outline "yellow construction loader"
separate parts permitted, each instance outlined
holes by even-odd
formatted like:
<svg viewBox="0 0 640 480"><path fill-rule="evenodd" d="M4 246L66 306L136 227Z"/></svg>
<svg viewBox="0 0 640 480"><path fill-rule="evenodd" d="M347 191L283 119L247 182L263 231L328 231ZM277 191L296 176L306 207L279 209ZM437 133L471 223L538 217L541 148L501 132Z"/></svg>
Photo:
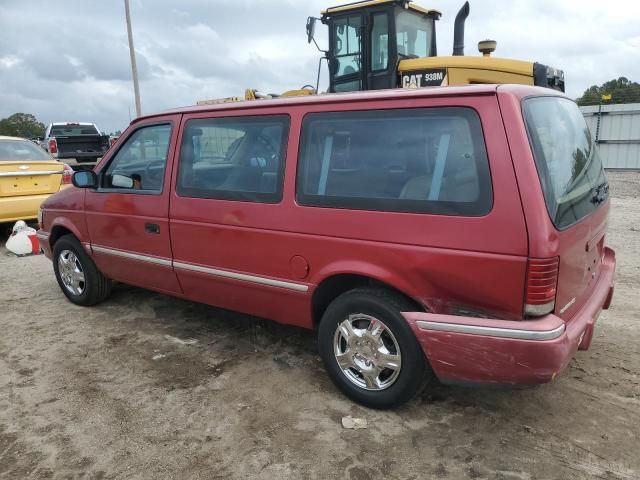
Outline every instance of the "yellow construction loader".
<svg viewBox="0 0 640 480"><path fill-rule="evenodd" d="M247 89L244 98L236 97L214 100L199 101L198 104L205 104L286 96L312 95L317 93L322 63L326 61L329 68L329 92L340 92L396 88L417 88L431 86L489 83L493 84L508 83L536 85L564 91L564 71L536 62L497 58L490 55L496 50L496 42L492 40L481 41L478 47L481 55L472 56L464 55L464 25L470 11L469 2L465 2L455 18L452 56L438 56L436 46L436 22L441 16L440 11L422 8L409 0L366 0L326 9L319 18L309 17L306 24L308 41L316 44L315 29L318 20L329 27L329 46L320 59L315 87L310 85L280 94L262 94L255 90Z"/></svg>
<svg viewBox="0 0 640 480"><path fill-rule="evenodd" d="M464 25L470 10L469 3L465 2L456 17L454 27L453 51L451 56L438 56L436 46L436 21L442 16L439 11L420 7L409 0L366 0L326 9L320 19L309 17L307 24L308 42L314 41L316 19L329 27L329 49L325 53L329 68L329 92L369 90L388 88L416 88L428 86L457 85L480 83L511 83L544 86L564 91L564 75L562 71L540 63L491 57L491 53L496 49L496 42L491 40L480 42L479 49L482 55L464 56Z"/></svg>

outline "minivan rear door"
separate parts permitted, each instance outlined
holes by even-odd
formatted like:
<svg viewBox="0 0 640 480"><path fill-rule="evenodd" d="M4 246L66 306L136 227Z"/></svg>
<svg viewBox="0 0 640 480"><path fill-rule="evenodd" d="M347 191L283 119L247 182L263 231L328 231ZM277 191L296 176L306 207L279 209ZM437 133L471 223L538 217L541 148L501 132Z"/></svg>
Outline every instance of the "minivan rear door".
<svg viewBox="0 0 640 480"><path fill-rule="evenodd" d="M609 205L608 198L609 187L597 149L583 116L575 102L562 97L543 96L524 99L522 105L526 128L541 186L548 215L555 229L547 239L550 247L554 248L559 258L559 267L555 309L557 315L570 318L575 310L581 305L593 289L598 279L604 251L604 244Z"/></svg>

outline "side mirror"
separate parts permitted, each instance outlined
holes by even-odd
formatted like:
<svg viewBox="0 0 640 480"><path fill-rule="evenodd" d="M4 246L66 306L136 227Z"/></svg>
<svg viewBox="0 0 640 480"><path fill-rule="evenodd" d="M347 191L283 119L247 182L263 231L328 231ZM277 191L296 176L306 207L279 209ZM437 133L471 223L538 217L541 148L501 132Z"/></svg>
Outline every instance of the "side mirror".
<svg viewBox="0 0 640 480"><path fill-rule="evenodd" d="M87 170L85 171L78 171L73 174L72 179L72 183L75 187L82 188L97 188L97 176L94 171Z"/></svg>
<svg viewBox="0 0 640 480"><path fill-rule="evenodd" d="M134 180L130 177L123 175L117 174L111 175L111 186L119 188L132 189L134 186Z"/></svg>
<svg viewBox="0 0 640 480"><path fill-rule="evenodd" d="M311 43L314 39L315 32L316 18L311 16L307 18L306 28L308 43Z"/></svg>

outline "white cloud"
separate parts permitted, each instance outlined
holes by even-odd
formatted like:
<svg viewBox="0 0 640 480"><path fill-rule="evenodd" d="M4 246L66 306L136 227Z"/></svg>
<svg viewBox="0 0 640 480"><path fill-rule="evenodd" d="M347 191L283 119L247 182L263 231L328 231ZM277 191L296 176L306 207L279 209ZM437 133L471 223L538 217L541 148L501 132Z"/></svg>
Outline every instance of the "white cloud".
<svg viewBox="0 0 640 480"><path fill-rule="evenodd" d="M23 60L19 58L14 55L5 55L7 56L0 57L0 66L1 66L7 69L10 69L16 65L17 65L23 61Z"/></svg>
<svg viewBox="0 0 640 480"><path fill-rule="evenodd" d="M270 92L278 92L315 82L319 52L305 41L305 18L339 2L326 0L246 0L231 2L224 0L132 0L131 10L140 79L143 111L151 112L195 103L198 99L243 95L244 89L250 87ZM0 118L19 111L33 113L44 122L67 120L95 121L106 130L122 129L129 123L129 110L134 108L123 5L121 1L108 2L77 0L58 2L53 10L45 0L1 0L0 33ZM466 53L476 55L478 41L489 37L498 41L497 56L541 62L564 69L567 81L567 93L575 98L589 86L622 76L640 81L640 62L636 61L639 44L640 3L613 0L604 5L593 0L516 0L509 2L490 0L471 0L471 13L466 25ZM443 11L443 18L438 24L438 52L445 56L451 52L454 17L464 0L419 0L418 4ZM320 45L326 45L326 28L319 25L316 34Z"/></svg>

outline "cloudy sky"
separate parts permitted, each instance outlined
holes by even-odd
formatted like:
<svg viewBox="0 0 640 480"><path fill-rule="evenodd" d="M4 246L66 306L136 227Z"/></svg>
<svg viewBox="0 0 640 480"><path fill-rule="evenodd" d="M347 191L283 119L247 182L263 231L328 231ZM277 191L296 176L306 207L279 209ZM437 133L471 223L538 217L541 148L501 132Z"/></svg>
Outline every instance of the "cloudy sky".
<svg viewBox="0 0 640 480"><path fill-rule="evenodd" d="M308 15L318 15L322 7L348 2L312 0L131 0L131 11L138 65L143 112L152 112L195 103L198 99L242 95L247 87L275 93L314 82L319 52L305 41L305 22ZM0 118L19 112L33 113L42 121L92 121L108 132L126 128L134 109L123 0L0 0ZM490 38L498 41L497 55L546 63L565 70L568 95L577 97L587 87L622 75L640 82L640 2L613 0L606 2L586 0L471 0L471 12L466 29L467 53L477 54L476 45L479 40ZM438 25L438 51L445 55L451 52L453 19L463 0L419 0L418 5L441 10L444 14ZM319 25L316 35L321 46L326 46L327 28ZM322 84L326 86L326 66Z"/></svg>

